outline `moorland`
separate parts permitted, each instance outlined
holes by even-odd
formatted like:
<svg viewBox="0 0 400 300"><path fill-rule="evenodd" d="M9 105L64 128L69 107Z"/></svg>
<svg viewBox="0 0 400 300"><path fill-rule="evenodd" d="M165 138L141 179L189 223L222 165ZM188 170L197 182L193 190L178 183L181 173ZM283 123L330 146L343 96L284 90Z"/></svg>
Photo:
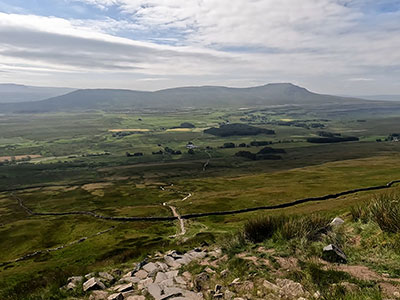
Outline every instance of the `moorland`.
<svg viewBox="0 0 400 300"><path fill-rule="evenodd" d="M262 91L255 95L243 90L231 105L214 106L211 100L199 104L197 96L185 106L180 106L189 92L167 91L170 95L166 104L127 108L131 94L125 91L104 106L104 100L93 106L78 97L71 107L65 106L76 91L56 99L20 104L0 105L0 230L0 299L48 299L46 295L62 298L59 288L69 276L91 272L141 259L152 252L173 249L189 249L200 245L213 244L260 216L287 216L321 214L330 218L349 215L351 208L369 201L375 196L387 193L388 189L357 192L323 201L307 202L286 208L225 215L213 215L187 219L180 217L190 214L228 211L282 204L305 198L322 196L350 190L382 185L400 179L400 141L400 104L314 95L302 104L304 90L292 91L291 85L288 94L278 91L286 99L296 99L280 105L272 102L263 103ZM400 265L395 254L389 265L386 260L365 261L375 269L398 277ZM90 214L75 214L85 212L113 218L97 218ZM398 185L392 184L390 192L400 191ZM210 96L206 99L214 99L214 89L208 88ZM146 220L147 217L159 217L164 220ZM233 96L224 90L225 100ZM171 105L174 97L178 98L178 104ZM117 219L123 217L133 218L129 220Z"/></svg>

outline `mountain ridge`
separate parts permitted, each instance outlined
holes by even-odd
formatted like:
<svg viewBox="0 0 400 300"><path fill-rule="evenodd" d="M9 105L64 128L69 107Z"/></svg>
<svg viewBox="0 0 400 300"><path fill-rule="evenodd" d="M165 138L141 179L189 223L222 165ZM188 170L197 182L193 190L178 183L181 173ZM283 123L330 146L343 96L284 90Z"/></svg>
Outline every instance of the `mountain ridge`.
<svg viewBox="0 0 400 300"><path fill-rule="evenodd" d="M155 91L143 91L124 89L79 89L60 96L52 97L41 101L0 104L0 112L46 112L88 110L114 110L151 108L156 109L167 109L222 107L228 106L232 107L280 105L303 105L348 104L361 104L365 100L354 98L318 94L291 83L270 83L265 85L242 88L236 88L220 86L193 86L172 88Z"/></svg>

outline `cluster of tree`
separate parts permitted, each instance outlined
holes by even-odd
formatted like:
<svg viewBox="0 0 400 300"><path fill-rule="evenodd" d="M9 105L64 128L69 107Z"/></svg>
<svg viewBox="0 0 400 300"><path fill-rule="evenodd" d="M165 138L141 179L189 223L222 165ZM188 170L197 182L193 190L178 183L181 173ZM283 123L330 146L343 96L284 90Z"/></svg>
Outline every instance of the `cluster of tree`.
<svg viewBox="0 0 400 300"><path fill-rule="evenodd" d="M275 131L267 129L257 127L244 124L234 123L235 124L230 124L222 125L218 128L213 127L209 129L204 130L204 133L211 134L217 136L223 137L239 135L240 136L247 135L270 134L275 134Z"/></svg>
<svg viewBox="0 0 400 300"><path fill-rule="evenodd" d="M400 134L398 133L394 133L390 134L386 140L389 141L399 141L400 139Z"/></svg>
<svg viewBox="0 0 400 300"><path fill-rule="evenodd" d="M235 144L231 142L226 142L228 143L224 143L222 147L221 145L221 148L234 148L237 146Z"/></svg>
<svg viewBox="0 0 400 300"><path fill-rule="evenodd" d="M311 123L310 126L312 128L319 128L321 129L325 128L325 125L321 123Z"/></svg>
<svg viewBox="0 0 400 300"><path fill-rule="evenodd" d="M270 141L253 141L249 143L251 144L241 143L236 146L235 143L231 142L224 143L220 148L235 148L237 147L242 148L251 147L251 146L255 147L264 146L272 144L272 142Z"/></svg>
<svg viewBox="0 0 400 300"><path fill-rule="evenodd" d="M141 152L137 152L132 154L128 152L126 152L126 156L129 157L136 157L143 156L143 153Z"/></svg>
<svg viewBox="0 0 400 300"><path fill-rule="evenodd" d="M184 122L180 124L180 128L195 128L195 125L191 123L187 122Z"/></svg>
<svg viewBox="0 0 400 300"><path fill-rule="evenodd" d="M184 122L182 123L178 126L172 127L172 129L181 128L186 128L190 129L195 128L197 127L193 124L188 122Z"/></svg>
<svg viewBox="0 0 400 300"><path fill-rule="evenodd" d="M155 151L157 152L152 152L153 155L163 155L164 153L172 155L181 155L182 153L182 151L180 150L174 150L168 147L165 147L163 152L163 150Z"/></svg>
<svg viewBox="0 0 400 300"><path fill-rule="evenodd" d="M335 133L324 131L321 131L317 132L318 135L322 137L328 137L330 138L340 136L342 135L339 133Z"/></svg>
<svg viewBox="0 0 400 300"><path fill-rule="evenodd" d="M114 132L112 133L112 137L122 138L126 136L128 136L134 134L134 132L128 131L122 131L118 132Z"/></svg>
<svg viewBox="0 0 400 300"><path fill-rule="evenodd" d="M179 150L174 150L168 147L165 147L164 150L166 153L173 155L180 155L183 153Z"/></svg>
<svg viewBox="0 0 400 300"><path fill-rule="evenodd" d="M307 142L312 143L335 143L353 141L358 141L359 139L360 138L351 136L347 137L344 137L336 136L334 137L315 137L307 138Z"/></svg>
<svg viewBox="0 0 400 300"><path fill-rule="evenodd" d="M279 153L282 154L286 154L286 151L283 149L277 149L269 147L266 147L262 149L256 154L264 155L265 154L275 154Z"/></svg>
<svg viewBox="0 0 400 300"><path fill-rule="evenodd" d="M270 141L253 141L249 143L251 144L249 145L257 147L260 146L265 146L273 143Z"/></svg>
<svg viewBox="0 0 400 300"><path fill-rule="evenodd" d="M240 157L242 157L253 160L279 160L283 158L279 155L275 155L278 154L284 154L287 152L283 149L276 149L268 147L266 147L257 152L258 153L253 153L249 151L240 151L235 154L235 156Z"/></svg>

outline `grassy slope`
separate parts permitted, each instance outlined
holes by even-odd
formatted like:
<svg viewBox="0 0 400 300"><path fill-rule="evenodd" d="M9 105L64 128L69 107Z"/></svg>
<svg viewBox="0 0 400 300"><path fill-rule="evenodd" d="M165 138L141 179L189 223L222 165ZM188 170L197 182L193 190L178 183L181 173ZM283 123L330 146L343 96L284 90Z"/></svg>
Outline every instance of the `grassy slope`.
<svg viewBox="0 0 400 300"><path fill-rule="evenodd" d="M68 184L106 181L112 183L91 191L78 187L71 189L63 187L21 191L16 193L25 199L27 205L38 211L95 210L108 215L170 215L170 211L161 206L162 202L183 198L177 191L195 192L187 202L175 202L180 213L228 209L269 204L359 187L384 183L400 177L398 165L400 144L368 142L376 136L387 136L398 122L398 118L379 120L372 119L363 124L349 120L334 120L326 123L327 130L357 135L367 142L328 145L310 145L301 141L307 136L314 135L317 130L283 126L257 125L276 130L278 134L272 140L293 140L299 142L275 144L288 152L282 162L260 161L255 162L231 158L237 149L215 149L211 151L212 159L207 172L202 172L202 165L209 156L199 149L194 156L170 157L151 156L149 152L159 150L158 143L177 149L182 149L190 139L200 146L219 146L228 141L248 143L253 140L271 140L269 136L220 138L205 135L200 132L166 132L162 129L179 125L183 121L193 122L198 127L213 126L226 119L236 123L244 114L228 111L181 113L166 116L152 115L114 115L110 114L66 115L39 115L26 118L16 117L1 118L0 148L3 154L41 154L52 159L33 164L5 166L0 167L0 185L2 189L21 186L55 183ZM119 264L159 248L177 247L176 241L167 237L176 232L176 223L109 223L85 217L27 217L8 192L0 195L0 249L0 261L5 261L36 250L61 245L116 225L115 230L77 245L0 269L0 289L13 296L13 288L23 290L21 282L32 282L24 287L28 291L51 282L55 272L61 277L103 268L108 265ZM262 212L234 216L211 217L188 221L188 240L183 246L217 235L233 231L247 220ZM336 200L303 205L284 211L295 214L325 211L332 215L345 210L349 205L369 199L370 193L363 193ZM152 133L129 136L121 139L112 138L107 129L120 128L150 128ZM67 158L70 154L111 151L112 156ZM128 151L143 151L146 155L142 158L125 158L124 153ZM160 191L159 185L173 182L175 191ZM37 275L44 278L43 283L30 280ZM248 148L254 153L262 148ZM273 118L284 118L284 113Z"/></svg>

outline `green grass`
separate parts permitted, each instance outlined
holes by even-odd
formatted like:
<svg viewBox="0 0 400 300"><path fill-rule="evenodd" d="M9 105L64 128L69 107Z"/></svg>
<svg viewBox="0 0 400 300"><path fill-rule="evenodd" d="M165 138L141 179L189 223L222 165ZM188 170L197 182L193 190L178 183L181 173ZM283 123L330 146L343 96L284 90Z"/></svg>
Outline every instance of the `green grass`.
<svg viewBox="0 0 400 300"><path fill-rule="evenodd" d="M318 129L310 129L272 125L259 121L251 125L276 130L276 136L251 136L222 138L204 134L200 129L189 132L170 132L164 131L185 121L195 124L196 128L208 128L226 120L236 123L250 114L263 116L270 120L285 118L309 120L316 119L315 112L279 108L262 111L235 111L228 108L210 113L202 110L164 114L145 112L131 114L93 113L71 114L48 114L3 116L0 121L0 152L2 156L13 155L40 154L44 157L22 164L0 165L0 190L38 186L38 188L15 191L29 207L39 212L54 211L92 210L109 216L171 216L171 211L161 203L172 201L181 213L227 210L286 202L305 197L318 196L354 188L380 184L400 178L399 159L400 143L374 142L377 136L384 137L393 132L399 121L399 117L383 118L368 118L367 122L359 123L350 119L333 117L324 122L327 131L359 136L362 142L327 145L313 145L305 142L306 137L315 136ZM231 237L226 242L226 248L232 249L232 255L246 248L242 238L236 238L234 232L249 220L263 216L266 212L257 212L240 215L208 217L187 221L187 241L169 238L178 229L174 222L152 223L126 223L106 222L87 217L33 217L26 214L7 191L0 195L0 262L14 259L27 253L57 246L95 233L112 226L117 226L113 231L59 251L0 268L0 299L49 299L51 294L56 299L65 297L58 290L59 285L67 276L81 274L110 266L124 264L158 250L196 246L204 241L213 242L223 236ZM268 216L286 214L292 223L279 230L280 236L292 242L276 242L274 246L283 253L291 253L299 240L313 230L305 227L303 232L294 232L300 223L291 215L321 213L329 217L348 211L350 207L371 199L371 193L360 193L331 201L300 205L292 208L268 212ZM282 161L250 161L233 156L239 149L219 149L225 142L248 143L255 140L268 140L274 143L272 147L286 149ZM367 226L364 238L368 244L381 243L387 238L400 245L400 240L387 233L379 233L380 227L367 220L366 224L359 222L354 230ZM378 247L382 254L382 263L375 264L377 269L399 275L400 265L384 258L388 255L397 258L396 247ZM107 130L116 128L135 128L150 129L150 133L136 134L117 139ZM379 250L367 249L347 250L352 261L358 262ZM182 156L154 155L150 152L160 150L159 144L184 152ZM238 258L231 262L231 267L244 272L249 265ZM189 140L199 146L194 155L188 155L185 146ZM92 190L83 188L86 183L107 182ZM205 151L207 146L212 157L207 170L203 173L203 165L209 157ZM144 152L144 157L125 157L127 152ZM83 154L110 152L109 156L87 157ZM177 191L194 193L186 202L180 202L184 195ZM366 287L360 295L374 295L373 287ZM174 184L172 190L161 191L159 186ZM257 153L262 147L252 147L245 149ZM317 245L310 253L317 253Z"/></svg>

